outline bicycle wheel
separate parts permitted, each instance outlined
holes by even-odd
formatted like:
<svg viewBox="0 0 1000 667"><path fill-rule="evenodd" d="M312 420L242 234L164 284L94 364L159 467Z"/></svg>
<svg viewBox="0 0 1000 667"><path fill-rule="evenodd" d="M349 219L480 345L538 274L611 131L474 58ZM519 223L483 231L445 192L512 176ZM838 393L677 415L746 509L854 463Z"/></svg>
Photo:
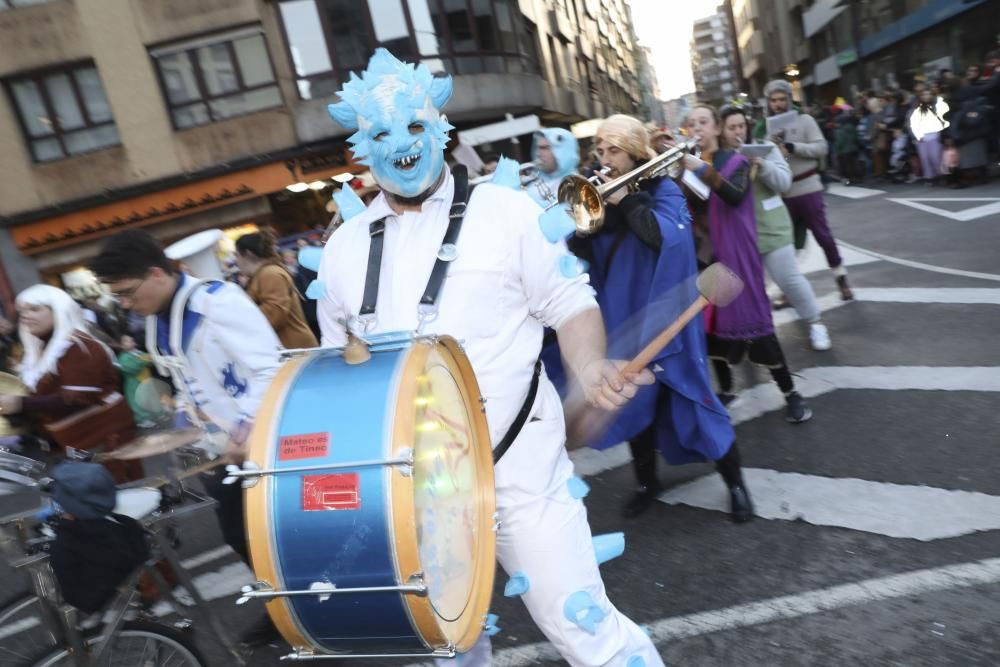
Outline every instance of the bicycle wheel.
<svg viewBox="0 0 1000 667"><path fill-rule="evenodd" d="M191 640L168 627L154 623L139 621L133 621L125 624L106 650L100 661L91 664L95 667L204 667L208 665ZM71 667L76 663L66 648L62 647L30 663L36 667ZM96 646L100 641L100 637L87 638L87 646Z"/></svg>
<svg viewBox="0 0 1000 667"><path fill-rule="evenodd" d="M31 664L31 659L42 653L54 650L58 645L58 638L44 622L40 602L35 595L28 593L20 593L0 606L0 665L19 667Z"/></svg>

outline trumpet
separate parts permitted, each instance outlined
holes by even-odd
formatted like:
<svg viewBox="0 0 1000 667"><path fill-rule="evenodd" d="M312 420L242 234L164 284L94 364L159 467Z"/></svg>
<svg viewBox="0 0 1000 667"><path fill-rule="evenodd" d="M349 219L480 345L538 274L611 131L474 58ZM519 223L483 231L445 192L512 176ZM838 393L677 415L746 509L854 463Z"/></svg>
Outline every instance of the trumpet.
<svg viewBox="0 0 1000 667"><path fill-rule="evenodd" d="M594 234L602 227L605 215L605 198L624 187L634 188L643 181L659 177L665 174L672 178L680 176L683 170L681 162L691 149L697 146L697 141L681 142L629 172L607 183L595 184L596 176L589 180L579 175L571 175L562 180L558 188L557 199L559 203L568 204L578 233L582 235Z"/></svg>

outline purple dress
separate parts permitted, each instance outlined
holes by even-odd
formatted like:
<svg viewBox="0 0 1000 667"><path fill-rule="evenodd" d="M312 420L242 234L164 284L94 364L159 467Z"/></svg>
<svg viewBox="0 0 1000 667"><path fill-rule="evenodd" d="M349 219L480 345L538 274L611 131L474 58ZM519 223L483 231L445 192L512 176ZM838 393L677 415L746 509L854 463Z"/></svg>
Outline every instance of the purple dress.
<svg viewBox="0 0 1000 667"><path fill-rule="evenodd" d="M763 337L774 333L770 302L766 294L761 256L758 251L753 197L749 189L738 205L729 205L715 192L711 193L708 203L708 226L715 259L732 269L745 283L744 291L728 306L716 309L712 334L721 339L734 340L748 340ZM727 150L716 153L712 162L727 159L723 165L715 167L722 177L727 179L742 166L748 164L748 160L741 154Z"/></svg>

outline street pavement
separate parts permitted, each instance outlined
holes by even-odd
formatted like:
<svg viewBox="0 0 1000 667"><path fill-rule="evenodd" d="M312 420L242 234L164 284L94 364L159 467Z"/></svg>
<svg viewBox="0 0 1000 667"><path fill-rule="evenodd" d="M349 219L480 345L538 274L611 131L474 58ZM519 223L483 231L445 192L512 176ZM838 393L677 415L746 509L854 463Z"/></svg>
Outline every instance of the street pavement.
<svg viewBox="0 0 1000 667"><path fill-rule="evenodd" d="M790 425L784 421L782 397L765 372L745 366L736 370L740 401L732 410L749 486L760 516L748 524L736 525L727 520L725 489L709 465L659 468L666 491L657 505L639 519L623 520L619 511L634 486L625 446L574 454L578 470L592 488L586 500L594 534L625 531L626 553L601 567L609 595L619 609L648 628L668 665L741 667L804 666L995 667L1000 660L1000 402L1000 182L989 185L956 191L919 185L830 186L826 199L831 225L845 254L857 300L842 304L821 253L811 246L801 259L821 301L834 346L826 353L809 350L806 328L787 310L775 314L779 335L799 387L816 415L808 424ZM239 634L263 611L259 605L235 606L235 592L253 576L223 544L214 522L208 517L183 525L182 557L188 559L201 591L232 634ZM502 631L494 637L494 665L564 665L517 601L502 596L506 575L499 570L493 606ZM204 621L195 622L195 637L213 665L232 665ZM288 648L264 648L252 654L249 665L275 665ZM32 499L27 495L0 495L0 515ZM7 570L0 572L0 590L23 585ZM407 660L374 661L367 665L416 664Z"/></svg>

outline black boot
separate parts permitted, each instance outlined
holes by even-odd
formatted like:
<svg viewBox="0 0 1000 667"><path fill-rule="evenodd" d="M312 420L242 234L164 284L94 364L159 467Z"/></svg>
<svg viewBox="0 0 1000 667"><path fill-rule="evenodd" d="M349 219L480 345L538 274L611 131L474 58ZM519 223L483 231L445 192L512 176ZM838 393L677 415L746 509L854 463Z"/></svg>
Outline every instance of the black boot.
<svg viewBox="0 0 1000 667"><path fill-rule="evenodd" d="M836 282L839 289L842 301L850 301L854 298L852 290L848 284L846 275L841 275L836 278Z"/></svg>
<svg viewBox="0 0 1000 667"><path fill-rule="evenodd" d="M730 517L734 522L741 523L751 520L753 514L753 506L743 481L739 451L735 441L725 456L715 462L717 470L729 489L730 495Z"/></svg>
<svg viewBox="0 0 1000 667"><path fill-rule="evenodd" d="M625 505L622 513L625 518L635 518L646 512L653 504L663 489L658 483L652 486L641 485L629 501Z"/></svg>
<svg viewBox="0 0 1000 667"><path fill-rule="evenodd" d="M734 486L729 489L730 495L730 516L732 520L737 523L743 523L752 519L753 515L753 505L748 493L743 486Z"/></svg>
<svg viewBox="0 0 1000 667"><path fill-rule="evenodd" d="M655 430L652 426L629 442L630 449L633 459L633 466L639 486L635 493L624 506L622 515L626 518L634 518L648 511L658 496L663 490L657 479L656 466Z"/></svg>

